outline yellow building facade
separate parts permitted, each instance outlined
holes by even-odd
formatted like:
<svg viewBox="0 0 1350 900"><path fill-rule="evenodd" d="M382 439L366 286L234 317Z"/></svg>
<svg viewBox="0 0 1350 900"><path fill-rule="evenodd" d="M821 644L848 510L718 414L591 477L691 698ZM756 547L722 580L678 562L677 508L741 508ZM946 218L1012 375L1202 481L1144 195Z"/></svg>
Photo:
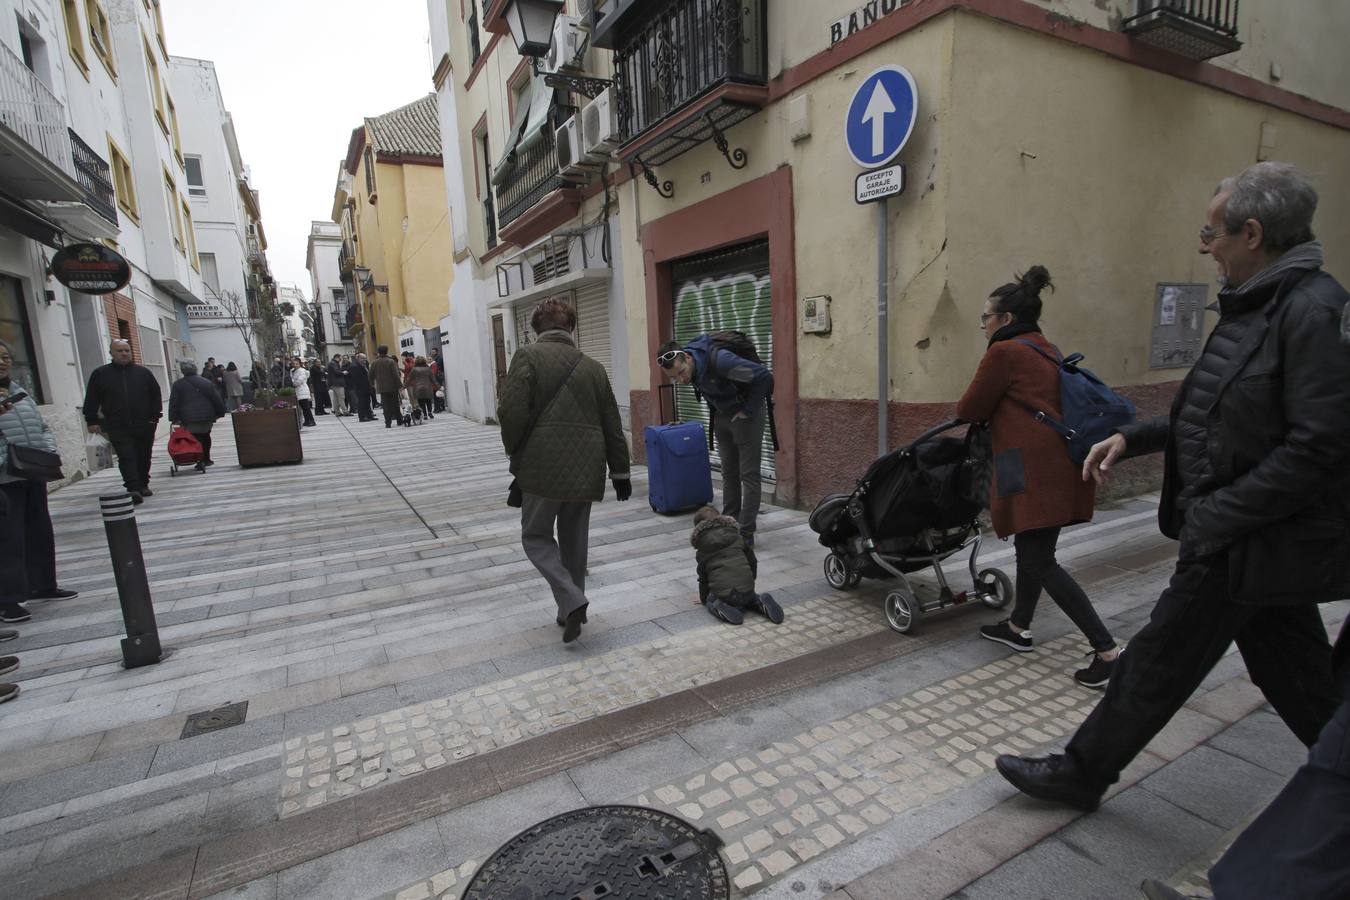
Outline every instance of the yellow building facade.
<svg viewBox="0 0 1350 900"><path fill-rule="evenodd" d="M349 282L361 316L351 330L356 348L373 356L381 344L397 356L401 337L436 329L448 310L448 295L453 276L450 220L441 161L440 135L434 96L430 95L384 115L368 118L352 134L335 193L333 219L343 226L344 243L340 259L344 282ZM427 349L419 340L414 346L419 355Z"/></svg>

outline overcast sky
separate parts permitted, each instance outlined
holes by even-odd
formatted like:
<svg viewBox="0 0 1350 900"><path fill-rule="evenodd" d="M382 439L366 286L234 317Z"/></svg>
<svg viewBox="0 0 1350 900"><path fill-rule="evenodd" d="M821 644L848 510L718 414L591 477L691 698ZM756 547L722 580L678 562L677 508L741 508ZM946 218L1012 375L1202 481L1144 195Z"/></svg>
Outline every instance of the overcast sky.
<svg viewBox="0 0 1350 900"><path fill-rule="evenodd" d="M242 154L260 194L270 267L280 283L296 283L310 300L310 280L304 264L310 221L330 218L338 162L344 157L351 132L366 117L386 113L432 91L426 0L164 0L162 6L169 53L214 61L227 108L232 114Z"/></svg>

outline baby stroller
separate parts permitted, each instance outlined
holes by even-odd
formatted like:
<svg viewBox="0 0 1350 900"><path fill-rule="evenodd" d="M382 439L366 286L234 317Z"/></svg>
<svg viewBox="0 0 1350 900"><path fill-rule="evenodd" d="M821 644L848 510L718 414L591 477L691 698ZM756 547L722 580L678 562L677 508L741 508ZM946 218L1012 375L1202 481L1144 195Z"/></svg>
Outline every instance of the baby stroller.
<svg viewBox="0 0 1350 900"><path fill-rule="evenodd" d="M899 633L914 633L923 616L977 599L993 609L1002 609L1012 597L1012 581L998 568L977 569L981 539L977 517L986 506L991 480L985 429L972 425L964 438L937 436L964 423L955 419L927 431L910 445L882 456L871 465L851 494L832 494L819 501L808 522L830 552L823 563L826 580L833 589L853 588L864 578L895 579L899 582L886 596L884 609L888 625ZM972 589L957 592L948 584L941 562L968 549ZM936 597L921 601L906 575L932 566L940 588Z"/></svg>
<svg viewBox="0 0 1350 900"><path fill-rule="evenodd" d="M196 466L204 459L204 451L202 445L194 435L181 426L174 429L169 437L167 447L171 462L170 477L178 475L179 467ZM198 471L205 472L205 468L198 468Z"/></svg>

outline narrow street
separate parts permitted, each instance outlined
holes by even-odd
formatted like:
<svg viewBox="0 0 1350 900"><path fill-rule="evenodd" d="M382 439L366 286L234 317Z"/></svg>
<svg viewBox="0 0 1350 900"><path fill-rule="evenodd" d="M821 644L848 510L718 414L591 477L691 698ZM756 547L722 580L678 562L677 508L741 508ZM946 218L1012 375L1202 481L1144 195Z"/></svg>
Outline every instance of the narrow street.
<svg viewBox="0 0 1350 900"><path fill-rule="evenodd" d="M602 802L662 808L718 833L735 894L767 898L1134 897L1144 876L1189 883L1286 780L1305 755L1229 654L1184 710L1135 763L1102 810L1086 817L1020 797L991 769L994 754L1060 746L1100 696L1072 682L1085 650L1080 636L1047 600L1036 618L1037 653L1013 654L974 635L996 613L962 610L930 618L913 637L890 632L881 613L882 583L836 593L822 579L823 552L800 511L766 508L758 541L760 581L787 609L780 627L757 618L736 629L716 622L698 605L688 518L653 515L640 471L631 503L603 502L592 511L589 622L576 645L561 644L550 593L520 550L517 513L504 505L508 476L496 429L448 415L409 430L328 417L304 432L303 465L239 470L227 419L216 429L215 468L170 477L160 442L151 498L136 511L163 644L173 651L161 664L128 672L119 667L122 623L96 497L121 489L115 468L52 495L62 585L81 591L78 600L32 604L33 617L6 651L20 656L22 695L3 709L0 737L0 877L6 897L458 898L475 867L520 829L560 812ZM1147 616L1176 551L1155 529L1156 497L1102 509L1095 524L1068 530L1060 549L1114 632L1127 637ZM188 715L247 701L244 723L184 739ZM990 541L982 560L1011 570L1011 547ZM1323 609L1329 624L1345 616L1342 602Z"/></svg>

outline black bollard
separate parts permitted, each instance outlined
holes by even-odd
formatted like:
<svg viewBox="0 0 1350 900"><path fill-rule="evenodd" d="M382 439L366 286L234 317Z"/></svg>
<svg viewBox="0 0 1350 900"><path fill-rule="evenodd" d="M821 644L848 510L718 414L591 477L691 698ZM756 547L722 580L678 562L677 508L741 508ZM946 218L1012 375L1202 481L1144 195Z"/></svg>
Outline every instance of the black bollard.
<svg viewBox="0 0 1350 900"><path fill-rule="evenodd" d="M101 495L99 499L127 635L121 642L125 668L132 668L158 663L163 657L149 590L132 497L129 493Z"/></svg>

